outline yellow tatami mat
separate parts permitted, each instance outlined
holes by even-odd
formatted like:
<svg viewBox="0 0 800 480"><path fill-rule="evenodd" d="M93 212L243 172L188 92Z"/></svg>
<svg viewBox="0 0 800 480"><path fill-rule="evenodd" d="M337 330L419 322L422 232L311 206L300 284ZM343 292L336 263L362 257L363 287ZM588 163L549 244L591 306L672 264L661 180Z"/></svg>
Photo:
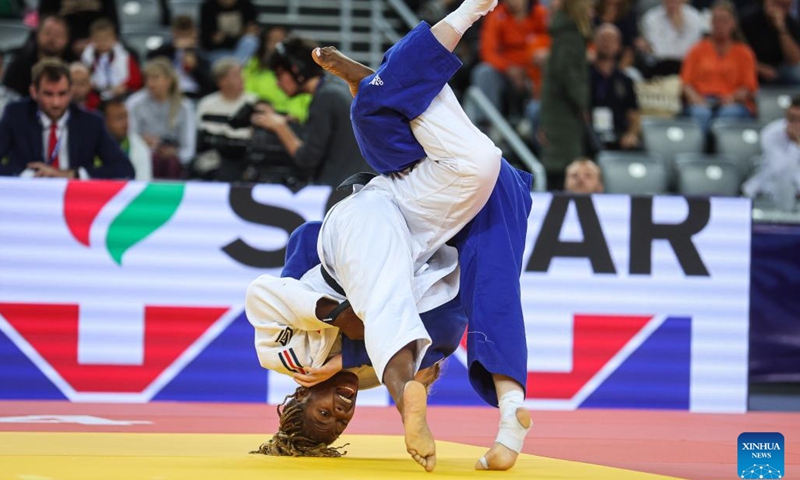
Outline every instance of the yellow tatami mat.
<svg viewBox="0 0 800 480"><path fill-rule="evenodd" d="M437 442L437 466L435 472L427 474L405 453L404 441L401 436L344 435L340 444L349 443L347 456L338 459L280 458L247 454L268 437L259 435L229 434L172 434L0 432L0 480L220 480L225 479L240 480L303 479L324 480L341 478L349 480L368 479L408 478L429 475L453 478L481 477L500 475L505 479L552 479L651 480L673 478L613 468L522 454L514 470L502 473L474 472L473 466L477 458L485 452L485 448L441 441Z"/></svg>

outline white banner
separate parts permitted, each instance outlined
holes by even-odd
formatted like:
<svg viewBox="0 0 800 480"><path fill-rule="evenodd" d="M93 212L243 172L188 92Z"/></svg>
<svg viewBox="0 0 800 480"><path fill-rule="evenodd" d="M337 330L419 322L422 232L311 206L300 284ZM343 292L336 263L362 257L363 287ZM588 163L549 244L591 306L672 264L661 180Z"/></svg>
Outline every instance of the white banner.
<svg viewBox="0 0 800 480"><path fill-rule="evenodd" d="M233 187L211 183L68 182L59 180L0 179L0 338L1 359L21 373L25 362L33 363L44 380L35 380L26 372L13 386L0 377L0 398L42 398L31 385L49 381L55 391L72 400L141 401L164 398L177 383L194 389L188 370L204 368L202 358L228 347L218 338L235 334L252 349L252 333L238 327L246 286L261 273L279 274L289 233L305 220L321 220L331 191L325 187L309 187L295 194L280 186ZM750 204L742 199L633 198L624 196L563 197L537 193L530 218L522 288L529 352L528 404L537 408L617 407L690 409L696 411L741 411L746 410L750 239ZM265 398L278 401L293 386L270 375L268 380L241 377L241 382L264 382ZM369 403L387 404L386 392L373 392ZM459 403L458 394L438 391L446 403ZM466 382L461 366L450 371ZM204 398L205 393L189 393L186 398ZM222 394L221 400L249 398ZM209 371L207 379L223 373Z"/></svg>

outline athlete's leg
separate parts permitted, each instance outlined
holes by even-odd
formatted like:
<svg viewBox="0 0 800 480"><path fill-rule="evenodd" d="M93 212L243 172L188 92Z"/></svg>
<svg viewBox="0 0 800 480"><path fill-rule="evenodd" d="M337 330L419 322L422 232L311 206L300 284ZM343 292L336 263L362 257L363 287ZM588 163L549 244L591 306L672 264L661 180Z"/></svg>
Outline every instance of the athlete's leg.
<svg viewBox="0 0 800 480"><path fill-rule="evenodd" d="M366 349L378 377L385 384L396 404L403 420L407 450L417 462L429 471L435 467L435 443L426 421L426 399L424 386L413 380L431 340L418 314L414 289L413 245L405 221L394 202L386 193L365 189L342 201L333 208L323 224L320 236L320 243L324 266L334 272L356 315L364 321L364 339Z"/></svg>
<svg viewBox="0 0 800 480"><path fill-rule="evenodd" d="M500 425L495 444L475 466L482 469L504 470L513 466L531 423L529 412L523 406L527 373L527 355L524 322L521 304L519 278L521 273L527 226L527 218L531 208L530 175L516 170L504 161L496 186L489 200L473 221L457 235L453 242L459 250L459 260L461 267L461 296L469 321L467 340L469 375L472 386L487 403L500 406Z"/></svg>

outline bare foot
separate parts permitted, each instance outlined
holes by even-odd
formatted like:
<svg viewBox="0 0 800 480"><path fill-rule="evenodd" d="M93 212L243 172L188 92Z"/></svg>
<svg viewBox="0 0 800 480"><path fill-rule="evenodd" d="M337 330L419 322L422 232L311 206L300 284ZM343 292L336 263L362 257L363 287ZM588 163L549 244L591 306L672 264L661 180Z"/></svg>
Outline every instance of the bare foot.
<svg viewBox="0 0 800 480"><path fill-rule="evenodd" d="M416 381L410 381L405 384L403 395L403 420L405 432L405 441L408 452L417 463L424 467L426 471L430 472L434 470L436 462L435 449L435 442L426 420L427 398L427 393L424 386Z"/></svg>
<svg viewBox="0 0 800 480"><path fill-rule="evenodd" d="M508 470L514 466L518 456L518 453L499 443L494 443L487 453L476 462L475 467L476 470ZM517 420L523 428L528 429L531 425L531 420L529 411L523 407L516 410L516 416Z"/></svg>
<svg viewBox="0 0 800 480"><path fill-rule="evenodd" d="M360 81L364 78L374 73L374 70L362 64L351 59L332 46L328 46L314 49L312 56L315 62L329 72L341 78L346 81L350 88L351 94L355 97L358 91Z"/></svg>

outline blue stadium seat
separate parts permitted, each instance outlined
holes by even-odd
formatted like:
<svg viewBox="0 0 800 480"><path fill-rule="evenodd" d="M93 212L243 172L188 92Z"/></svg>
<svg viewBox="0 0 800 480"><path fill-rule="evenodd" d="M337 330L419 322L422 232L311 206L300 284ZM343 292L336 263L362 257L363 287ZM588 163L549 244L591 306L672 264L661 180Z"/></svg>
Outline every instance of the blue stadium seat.
<svg viewBox="0 0 800 480"><path fill-rule="evenodd" d="M127 27L134 26L147 26L152 28L160 25L161 17L161 9L158 0L116 0L119 16L120 25L123 30Z"/></svg>
<svg viewBox="0 0 800 480"><path fill-rule="evenodd" d="M0 50L3 51L13 50L22 47L29 36L31 30L26 26L22 24L20 20L4 20L0 22Z"/></svg>
<svg viewBox="0 0 800 480"><path fill-rule="evenodd" d="M729 158L721 155L687 154L679 154L676 159L678 194L688 195L739 196L742 177L738 165Z"/></svg>
<svg viewBox="0 0 800 480"><path fill-rule="evenodd" d="M738 119L717 119L712 122L711 129L715 139L717 153L724 155L736 162L740 169L740 172L744 178L752 172L752 158L761 154L760 131L763 125L756 120Z"/></svg>
<svg viewBox="0 0 800 480"><path fill-rule="evenodd" d="M692 119L682 118L670 119L650 117L644 117L642 121L642 131L645 148L649 153L657 155L664 159L671 173L674 171L674 163L676 155L686 153L702 153L705 142L705 135L701 127Z"/></svg>
<svg viewBox="0 0 800 480"><path fill-rule="evenodd" d="M171 38L171 34L168 29L157 25L147 27L138 28L130 27L123 27L121 36L124 44L135 51L139 56L140 63L144 64L148 52L156 49Z"/></svg>
<svg viewBox="0 0 800 480"><path fill-rule="evenodd" d="M606 193L651 195L665 193L668 187L669 173L666 165L660 157L641 152L602 151L598 157L598 163L603 174Z"/></svg>
<svg viewBox="0 0 800 480"><path fill-rule="evenodd" d="M800 94L800 88L796 87L761 87L757 94L757 103L760 121L765 124L774 120L784 117L785 109L789 106L792 96Z"/></svg>
<svg viewBox="0 0 800 480"><path fill-rule="evenodd" d="M193 0L173 0L169 2L172 15L172 19L179 15L189 15L196 23L199 22L200 7L203 1Z"/></svg>

